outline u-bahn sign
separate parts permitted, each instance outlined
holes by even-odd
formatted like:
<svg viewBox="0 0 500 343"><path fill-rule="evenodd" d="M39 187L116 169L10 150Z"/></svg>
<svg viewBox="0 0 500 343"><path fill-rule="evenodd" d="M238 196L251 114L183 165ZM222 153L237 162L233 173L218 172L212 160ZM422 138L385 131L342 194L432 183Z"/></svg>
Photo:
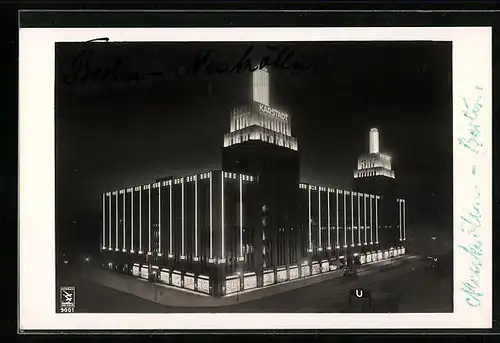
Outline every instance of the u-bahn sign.
<svg viewBox="0 0 500 343"><path fill-rule="evenodd" d="M371 292L361 288L350 289L349 296L349 307L352 312L371 312Z"/></svg>
<svg viewBox="0 0 500 343"><path fill-rule="evenodd" d="M351 289L350 294L351 297L354 297L359 299L364 298L371 298L371 293L361 288L354 288L356 289Z"/></svg>

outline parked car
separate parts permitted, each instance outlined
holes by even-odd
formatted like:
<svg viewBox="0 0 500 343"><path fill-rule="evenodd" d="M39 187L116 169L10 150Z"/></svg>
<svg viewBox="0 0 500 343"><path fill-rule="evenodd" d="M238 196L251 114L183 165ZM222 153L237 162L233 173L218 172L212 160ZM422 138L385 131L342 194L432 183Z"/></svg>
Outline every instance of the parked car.
<svg viewBox="0 0 500 343"><path fill-rule="evenodd" d="M440 265L438 256L427 256L428 267L429 266L431 268L438 268L439 266Z"/></svg>
<svg viewBox="0 0 500 343"><path fill-rule="evenodd" d="M353 267L349 267L345 266L343 272L343 276L357 276L357 268Z"/></svg>

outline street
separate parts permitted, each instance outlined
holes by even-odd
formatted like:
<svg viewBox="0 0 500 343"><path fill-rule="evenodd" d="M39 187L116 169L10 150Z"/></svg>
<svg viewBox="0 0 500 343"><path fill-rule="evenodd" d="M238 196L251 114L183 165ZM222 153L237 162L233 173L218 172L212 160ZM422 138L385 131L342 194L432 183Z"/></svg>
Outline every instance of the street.
<svg viewBox="0 0 500 343"><path fill-rule="evenodd" d="M61 276L61 285L76 286L76 305L75 312L82 313L185 313L202 312L219 313L223 312L244 313L252 312L283 313L289 312L308 313L328 313L351 312L348 303L348 294L351 289L361 288L372 293L372 312L414 313L419 312L453 312L452 271L452 255L441 257L441 269L430 268L424 261L405 259L396 265L386 268L375 269L363 272L359 276L351 278L345 277L334 278L323 282L235 305L221 307L199 308L185 308L165 306L88 281L69 275Z"/></svg>

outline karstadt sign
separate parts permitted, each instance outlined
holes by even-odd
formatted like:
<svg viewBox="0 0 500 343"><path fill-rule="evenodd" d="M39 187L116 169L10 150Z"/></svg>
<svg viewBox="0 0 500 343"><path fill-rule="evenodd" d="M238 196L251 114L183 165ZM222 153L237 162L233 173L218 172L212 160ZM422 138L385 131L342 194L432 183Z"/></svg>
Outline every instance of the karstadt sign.
<svg viewBox="0 0 500 343"><path fill-rule="evenodd" d="M274 116L278 117L278 118L283 120L287 120L288 116L289 115L279 110L271 108L272 107L263 104L259 104L259 111Z"/></svg>

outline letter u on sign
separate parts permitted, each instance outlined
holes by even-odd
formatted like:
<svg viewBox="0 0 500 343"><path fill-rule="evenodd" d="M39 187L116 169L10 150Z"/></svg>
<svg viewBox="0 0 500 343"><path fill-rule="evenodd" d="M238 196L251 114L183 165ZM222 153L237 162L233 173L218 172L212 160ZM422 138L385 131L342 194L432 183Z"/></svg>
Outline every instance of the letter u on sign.
<svg viewBox="0 0 500 343"><path fill-rule="evenodd" d="M370 298L371 296L370 292L365 290L361 288L350 289L350 296L358 298Z"/></svg>

